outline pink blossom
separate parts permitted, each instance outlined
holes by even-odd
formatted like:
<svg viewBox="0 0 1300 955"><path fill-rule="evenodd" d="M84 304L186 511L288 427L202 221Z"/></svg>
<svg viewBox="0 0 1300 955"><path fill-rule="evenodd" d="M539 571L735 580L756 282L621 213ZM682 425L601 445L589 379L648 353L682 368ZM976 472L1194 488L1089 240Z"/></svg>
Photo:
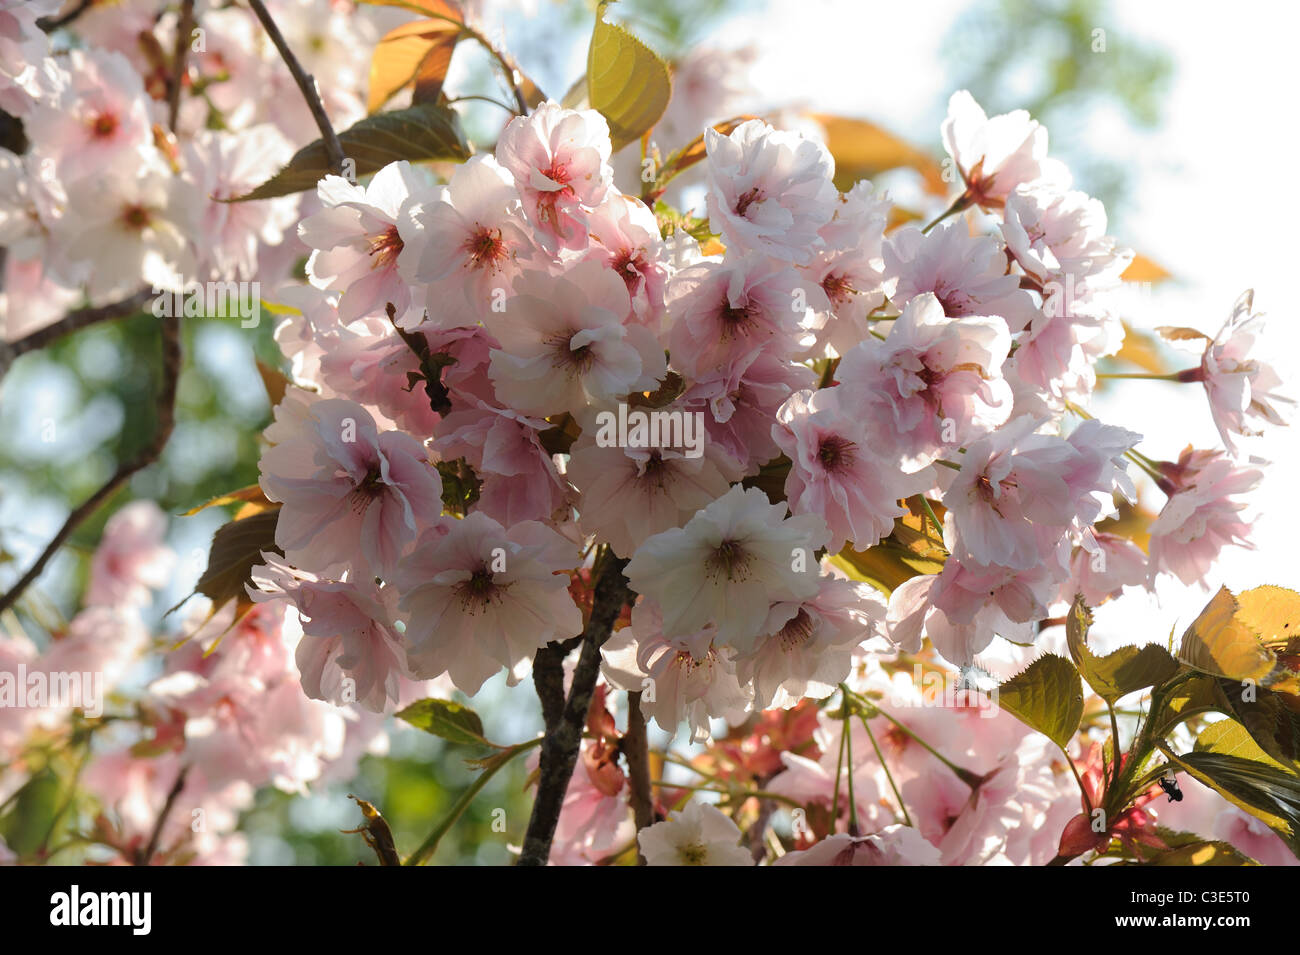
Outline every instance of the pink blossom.
<svg viewBox="0 0 1300 955"><path fill-rule="evenodd" d="M893 324L884 342L868 337L845 355L835 373L845 392L840 404L860 414L870 408L886 422L878 428L883 440L899 448L903 466L913 470L934 460L948 450L967 445L1004 423L1011 411L1011 389L1001 375L1012 341L1004 321L996 317L946 317L938 299L929 292L913 297Z"/></svg>
<svg viewBox="0 0 1300 955"><path fill-rule="evenodd" d="M810 288L809 306L815 311L828 313L827 322L818 337L841 355L871 335L869 317L895 290L896 278L886 275L883 257L883 235L891 203L888 198L874 195L870 182L861 181L840 197L833 219L819 230L824 245L802 271Z"/></svg>
<svg viewBox="0 0 1300 955"><path fill-rule="evenodd" d="M770 634L754 650L736 659L737 673L743 683L753 683L756 709L790 708L804 698L824 699L851 673L853 649L874 635L884 633L885 605L877 593L865 584L823 576L817 595L803 601L784 601L773 605L764 628Z"/></svg>
<svg viewBox="0 0 1300 955"><path fill-rule="evenodd" d="M236 203L224 201L245 195L284 167L293 152L288 141L272 126L264 125L225 135L204 132L185 146L185 174L195 189L206 199L201 216L201 232L195 243L202 256L201 266L205 277L251 279L257 274L257 254L260 244L277 245L296 220L298 201L293 197L280 197L265 201Z"/></svg>
<svg viewBox="0 0 1300 955"><path fill-rule="evenodd" d="M551 426L543 419L530 417L479 401L473 407L449 414L442 422L434 446L445 460L464 458L482 483L476 509L508 526L526 520L549 520L569 507L567 491L551 456L542 445L540 434Z"/></svg>
<svg viewBox="0 0 1300 955"><path fill-rule="evenodd" d="M728 248L739 252L756 251L784 261L802 264L809 261L821 227L832 219L838 194L831 180L835 163L823 145L793 133L776 130L760 120L749 120L725 136L710 128L705 130L709 192L707 202L710 226L720 232Z"/></svg>
<svg viewBox="0 0 1300 955"><path fill-rule="evenodd" d="M1071 601L1076 593L1082 595L1089 606L1097 606L1109 599L1120 596L1124 586L1142 586L1148 581L1147 556L1132 540L1115 534L1100 532L1089 532L1083 536L1080 545L1074 548L1070 562L1070 577L1062 586L1057 600Z"/></svg>
<svg viewBox="0 0 1300 955"><path fill-rule="evenodd" d="M369 315L383 313L388 302L394 304L397 316L404 316L411 304L410 289L398 268L415 268L402 257L407 243L418 231L410 211L421 195L419 182L408 161L388 164L376 173L367 187L356 185L338 176L325 176L316 190L325 209L301 221L297 234L313 250L306 270L316 288L340 290L339 315L345 323Z"/></svg>
<svg viewBox="0 0 1300 955"><path fill-rule="evenodd" d="M1025 415L968 447L960 470L943 499L954 519L957 538L952 551L977 563L1019 569L1033 568L1056 546L1065 530L1073 525L1087 525L1113 506L1108 496L1117 489L1132 498L1133 488L1119 457L1135 443L1139 435L1091 420L1068 438L1035 433L1036 421Z"/></svg>
<svg viewBox="0 0 1300 955"><path fill-rule="evenodd" d="M646 327L622 324L630 309L626 287L616 274L595 261L587 259L558 277L539 272L524 273L515 282L515 293L489 327L503 347L493 352L489 372L499 400L526 414L549 415L567 411L578 414L589 403L610 401L634 391L653 390L666 369L661 347Z"/></svg>
<svg viewBox="0 0 1300 955"><path fill-rule="evenodd" d="M671 638L695 633L711 622L717 624L717 638L743 652L753 647L761 635L770 604L784 600L799 600L813 596L818 588L815 552L825 544L829 535L823 519L811 514L788 517L786 504L771 504L760 489L735 487L697 514L682 528L672 528L641 543L624 571L633 589L656 600L663 609L664 635Z"/></svg>
<svg viewBox="0 0 1300 955"><path fill-rule="evenodd" d="M588 218L593 242L585 256L600 261L623 280L632 305L628 318L658 334L665 314L665 300L670 272L667 266L664 245L654 213L642 202L612 191Z"/></svg>
<svg viewBox="0 0 1300 955"><path fill-rule="evenodd" d="M1253 489L1263 477L1260 469L1236 466L1222 451L1193 450L1190 446L1182 452L1177 463L1166 462L1161 469L1167 477L1163 487L1170 496L1150 528L1149 554L1151 579L1161 572L1170 572L1185 584L1206 586L1206 579L1223 548L1232 545L1250 547L1249 536L1253 522L1241 518L1246 503L1233 499Z"/></svg>
<svg viewBox="0 0 1300 955"><path fill-rule="evenodd" d="M1007 197L1002 232L1008 250L1025 271L1042 285L1052 282L1064 284L1070 276L1076 295L1116 286L1133 256L1132 251L1117 248L1115 238L1106 235L1107 217L1101 202L1079 191L1066 191L1042 185L1022 185Z"/></svg>
<svg viewBox="0 0 1300 955"><path fill-rule="evenodd" d="M514 685L528 672L534 652L552 640L565 640L582 632L582 617L568 592L568 571L580 563L576 547L554 531L532 520L518 523L507 529L481 512L472 512L462 520L449 519L423 533L413 552L401 562L394 580L402 596L398 605L407 615L408 665L417 678L432 678L446 671L459 690L474 696L487 678L505 667L509 685Z"/></svg>
<svg viewBox="0 0 1300 955"><path fill-rule="evenodd" d="M615 853L629 842L636 834L625 790L611 795L594 783L585 759L580 754L564 798L557 824L550 859L552 865L591 865ZM593 745L591 741L584 741L582 748L585 754Z"/></svg>
<svg viewBox="0 0 1300 955"><path fill-rule="evenodd" d="M573 446L565 477L581 492L580 523L585 533L594 533L609 544L616 554L629 555L647 538L671 528L681 527L698 511L727 492L728 482L708 455L693 457L671 447L633 448L603 447L585 435Z"/></svg>
<svg viewBox="0 0 1300 955"><path fill-rule="evenodd" d="M940 128L945 149L957 167L971 199L983 207L1000 207L1017 185L1042 178L1057 182L1067 179L1068 174L1059 162L1047 158L1048 132L1023 109L989 118L968 91L963 90L953 94L949 101L947 117Z"/></svg>
<svg viewBox="0 0 1300 955"><path fill-rule="evenodd" d="M253 568L249 595L256 601L286 597L298 611L304 635L296 649L296 663L300 672L303 691L309 698L344 705L355 702L372 711L381 713L400 698L400 678L406 675L404 646L401 637L393 628L396 616L396 594L392 587L378 587L371 578L348 582L316 579L315 575L296 570L268 554L265 565Z"/></svg>
<svg viewBox="0 0 1300 955"><path fill-rule="evenodd" d="M989 236L972 236L965 225L948 222L926 234L914 226L907 226L896 231L885 241L882 252L886 273L897 278L897 285L891 296L892 303L901 309L914 297L926 292L934 293L947 317L970 316L1000 316L1012 332L1018 332L1028 324L1037 311L1028 292L1021 290L1019 277L1008 272L1004 249L998 240Z"/></svg>
<svg viewBox="0 0 1300 955"><path fill-rule="evenodd" d="M427 308L433 325L444 328L478 323L491 313L494 295L508 290L521 268L534 254L535 245L523 216L519 195L510 173L490 155L476 156L457 169L436 201L424 204L412 213L422 228L422 247L415 278L429 284Z"/></svg>
<svg viewBox="0 0 1300 955"><path fill-rule="evenodd" d="M930 489L933 477L927 470L909 474L898 467L896 460L879 455L857 410L840 399L841 388L797 392L778 409L772 431L773 439L792 463L785 484L786 497L794 514L814 514L826 521L831 533L828 549L836 553L850 540L858 551L873 546L894 530L894 519L907 513L898 500Z"/></svg>
<svg viewBox="0 0 1300 955"><path fill-rule="evenodd" d="M684 809L638 833L638 842L648 865L691 866L751 866L755 863L748 850L737 845L741 838L741 831L730 818L715 807L706 803L691 801Z"/></svg>
<svg viewBox="0 0 1300 955"><path fill-rule="evenodd" d="M782 359L796 354L804 310L795 308L797 290L807 300L800 275L781 261L752 253L719 263L705 262L676 273L669 294L669 306L674 316L668 342L674 367L693 380L727 366L733 358L761 348Z"/></svg>
<svg viewBox="0 0 1300 955"><path fill-rule="evenodd" d="M553 102L545 102L527 116L515 118L500 135L495 158L513 175L527 216L540 231L539 239L549 247L580 249L587 244L587 216L602 202L612 187L611 146L608 124L596 110L568 110Z"/></svg>
<svg viewBox="0 0 1300 955"><path fill-rule="evenodd" d="M164 542L167 525L166 517L153 501L140 500L127 504L110 518L91 562L90 577L85 600L86 604L110 606L146 606L151 600L150 590L160 589L167 583L176 560L175 554Z"/></svg>
<svg viewBox="0 0 1300 955"><path fill-rule="evenodd" d="M832 834L809 849L789 852L776 861L773 865L808 866L924 866L940 864L940 852L913 827L901 824L895 824L870 835L857 837L844 833Z"/></svg>
<svg viewBox="0 0 1300 955"><path fill-rule="evenodd" d="M675 737L681 723L686 721L692 742L705 742L711 738L710 719L722 719L735 726L742 722L752 703L752 690L738 680L733 651L717 642L718 630L712 623L678 637L664 636L662 607L651 598L644 598L633 608L631 624L611 635L602 648L602 673L613 687L631 692L653 691L643 695L642 708L647 718L653 718L661 729Z"/></svg>
<svg viewBox="0 0 1300 955"><path fill-rule="evenodd" d="M781 451L772 436L772 423L775 412L794 391L814 387L817 378L805 365L792 363L760 346L732 358L726 366L700 376L680 399L683 410L702 411L710 446L714 446L725 455L724 474L731 480L737 480L777 457Z"/></svg>
<svg viewBox="0 0 1300 955"><path fill-rule="evenodd" d="M282 503L276 527L276 542L295 565L321 569L353 560L359 551L375 573L387 574L420 530L436 520L441 512L441 481L418 442L400 431L378 432L370 414L361 405L342 399L325 399L306 406L305 417L291 439L277 444L263 453L261 485L269 499Z"/></svg>
<svg viewBox="0 0 1300 955"><path fill-rule="evenodd" d="M70 182L121 164L125 167L140 163L147 149L152 149L151 119L140 77L122 55L101 50L71 50L67 58L68 73L57 91L43 97L25 120L26 133L42 155L55 159L59 177Z"/></svg>
<svg viewBox="0 0 1300 955"><path fill-rule="evenodd" d="M1235 455L1236 448L1230 434L1253 436L1261 433L1246 424L1249 417L1275 425L1287 424L1273 404L1293 402L1276 392L1281 380L1270 364L1250 356L1258 332L1262 330L1263 314L1252 314L1253 290L1248 290L1237 300L1232 314L1214 339L1207 343L1199 368L1189 378L1202 382L1208 395L1213 419L1226 448Z"/></svg>
<svg viewBox="0 0 1300 955"><path fill-rule="evenodd" d="M134 160L109 168L100 175L82 177L68 188L68 213L61 218L54 234L64 243L68 260L89 264L86 284L93 299L104 299L129 294L143 282L159 290L180 290L186 277L194 274L195 255L190 240L196 233L200 211L199 200L192 188L173 175L156 152L149 152Z"/></svg>
<svg viewBox="0 0 1300 955"><path fill-rule="evenodd" d="M999 635L1017 642L1029 642L1033 637L1035 628L1028 622L1012 621L996 602L984 602L966 622L953 621L931 599L938 579L937 575L922 575L907 580L891 593L887 618L890 638L905 652L915 653L920 649L922 636L928 637L935 648L946 660L958 665L967 665ZM1019 598L1026 595L1017 588ZM1008 573L1013 585L1015 578Z"/></svg>

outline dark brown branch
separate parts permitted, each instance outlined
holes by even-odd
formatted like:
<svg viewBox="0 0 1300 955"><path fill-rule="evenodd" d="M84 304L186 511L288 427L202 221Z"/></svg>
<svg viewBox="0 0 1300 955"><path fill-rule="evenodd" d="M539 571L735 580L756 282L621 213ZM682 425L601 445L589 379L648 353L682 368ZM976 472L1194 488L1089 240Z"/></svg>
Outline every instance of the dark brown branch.
<svg viewBox="0 0 1300 955"><path fill-rule="evenodd" d="M559 644L553 641L546 646L539 649L535 654L533 666L533 677L535 688L541 704L544 725L547 732L553 731L562 718L565 704L563 661L568 652Z"/></svg>
<svg viewBox="0 0 1300 955"><path fill-rule="evenodd" d="M627 561L609 554L606 558L594 589L592 611L581 637L581 653L571 679L570 690L561 716L554 727L548 727L540 752L537 792L518 864L522 866L545 866L548 861L552 842L565 795L577 761L583 730L601 662L600 648L608 638L623 607L636 599L622 573Z"/></svg>
<svg viewBox="0 0 1300 955"><path fill-rule="evenodd" d="M179 114L181 95L187 71L188 56L191 43L191 36L195 26L194 9L196 0L182 0L181 8L174 48L172 70L168 88L168 128L175 132Z"/></svg>
<svg viewBox="0 0 1300 955"><path fill-rule="evenodd" d="M43 347L61 337L91 325L131 315L142 309L152 296L150 289L142 288L127 298L104 306L80 309L68 313L63 319L35 331L11 343L0 343L0 378L2 378L14 358Z"/></svg>
<svg viewBox="0 0 1300 955"><path fill-rule="evenodd" d="M331 171L338 175L342 174L344 155L338 138L326 113L313 77L306 73L288 46L281 32L261 0L248 0L250 6L260 21L293 77L304 97L320 132L330 164Z"/></svg>
<svg viewBox="0 0 1300 955"><path fill-rule="evenodd" d="M165 824L170 815L176 801L184 787L189 767L183 766L166 798L163 806L157 818L147 845L143 852L137 851L135 865L148 865L156 854Z"/></svg>
<svg viewBox="0 0 1300 955"><path fill-rule="evenodd" d="M70 11L60 16L39 18L35 23L41 30L47 33L51 32L74 21L92 5L92 0L80 0Z"/></svg>
<svg viewBox="0 0 1300 955"><path fill-rule="evenodd" d="M640 709L641 692L630 692L627 730L622 741L623 751L627 761L630 786L630 797L637 833L655 823L651 784L646 720ZM646 861L638 847L638 865L645 865Z"/></svg>
<svg viewBox="0 0 1300 955"><path fill-rule="evenodd" d="M120 465L110 479L71 513L61 528L35 562L11 589L0 598L0 613L12 607L29 585L38 578L48 562L82 522L89 517L136 473L154 462L159 457L171 434L174 425L176 392L181 364L180 324L178 320L164 320L162 324L162 379L157 402L158 410L158 425L152 441L132 460Z"/></svg>

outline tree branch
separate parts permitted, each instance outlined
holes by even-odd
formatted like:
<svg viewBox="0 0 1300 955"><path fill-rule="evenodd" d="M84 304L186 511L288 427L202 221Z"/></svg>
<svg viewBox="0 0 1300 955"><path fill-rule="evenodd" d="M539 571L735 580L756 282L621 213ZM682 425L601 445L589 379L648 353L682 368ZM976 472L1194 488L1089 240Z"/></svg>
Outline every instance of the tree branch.
<svg viewBox="0 0 1300 955"><path fill-rule="evenodd" d="M157 851L163 829L176 801L184 787L189 768L187 764L181 768L175 781L156 820L146 848L141 852L137 850L135 865L148 865Z"/></svg>
<svg viewBox="0 0 1300 955"><path fill-rule="evenodd" d="M173 56L173 69L168 88L168 127L175 132L177 124L180 106L181 94L186 74L192 34L195 24L194 12L195 0L182 0Z"/></svg>
<svg viewBox="0 0 1300 955"><path fill-rule="evenodd" d="M47 33L51 32L74 21L92 5L92 0L80 0L73 8L61 16L39 18L35 24L43 31Z"/></svg>
<svg viewBox="0 0 1300 955"><path fill-rule="evenodd" d="M152 294L150 288L142 288L127 298L104 306L80 309L69 312L63 319L35 331L11 343L0 342L0 379L4 376L14 359L28 352L36 350L63 336L94 324L123 317L139 311L149 300Z"/></svg>
<svg viewBox="0 0 1300 955"><path fill-rule="evenodd" d="M655 823L649 760L646 720L640 709L641 692L630 692L627 730L623 739L623 751L627 761L630 786L630 797L637 833ZM638 846L638 865L645 865L646 861Z"/></svg>
<svg viewBox="0 0 1300 955"><path fill-rule="evenodd" d="M540 753L537 791L518 866L545 866L548 861L552 842L565 795L576 764L584 726L600 666L600 648L608 638L623 607L636 599L622 573L627 561L608 554L595 586L592 611L581 637L581 654L571 680L570 691L561 716L553 727L548 727Z"/></svg>
<svg viewBox="0 0 1300 955"><path fill-rule="evenodd" d="M34 563L12 588L0 598L0 614L12 607L29 585L37 579L48 562L79 525L92 514L136 473L151 464L159 457L171 434L174 425L176 392L181 363L180 325L178 320L164 320L162 327L162 378L158 400L158 425L153 440L132 460L120 465L110 479L70 514L61 528Z"/></svg>
<svg viewBox="0 0 1300 955"><path fill-rule="evenodd" d="M321 134L332 172L341 176L344 157L342 147L326 113L313 77L306 73L288 46L281 32L261 0L248 0L250 6L260 21L301 91Z"/></svg>

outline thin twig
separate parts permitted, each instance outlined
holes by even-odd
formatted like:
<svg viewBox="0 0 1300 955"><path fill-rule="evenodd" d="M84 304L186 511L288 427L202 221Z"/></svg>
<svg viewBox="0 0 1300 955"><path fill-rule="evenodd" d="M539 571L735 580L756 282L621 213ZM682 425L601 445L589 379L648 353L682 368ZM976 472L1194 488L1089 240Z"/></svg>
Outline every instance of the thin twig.
<svg viewBox="0 0 1300 955"><path fill-rule="evenodd" d="M181 768L158 816L146 848L142 853L137 852L135 865L148 865L157 851L163 829L176 801L184 787L189 768L187 764Z"/></svg>
<svg viewBox="0 0 1300 955"><path fill-rule="evenodd" d="M303 95L321 134L332 173L342 175L344 156L342 147L323 106L314 78L306 73L288 46L281 32L261 0L248 0L250 6L266 31Z"/></svg>
<svg viewBox="0 0 1300 955"><path fill-rule="evenodd" d="M92 4L92 0L80 0L80 2L67 13L60 16L39 18L35 24L44 32L49 33L72 22L88 9Z"/></svg>
<svg viewBox="0 0 1300 955"><path fill-rule="evenodd" d="M0 613L13 606L29 585L39 577L46 564L77 528L136 473L156 461L170 437L174 425L176 392L181 363L180 325L178 320L165 320L162 324L162 380L158 397L158 424L153 440L131 461L121 464L109 480L69 515L66 521L35 562L13 587L0 598Z"/></svg>
<svg viewBox="0 0 1300 955"><path fill-rule="evenodd" d="M123 317L139 311L149 300L152 294L149 288L142 288L125 299L99 307L79 309L68 313L63 319L35 331L11 343L0 343L0 379L6 373L12 360L28 352L36 350L63 336L94 324Z"/></svg>
<svg viewBox="0 0 1300 955"><path fill-rule="evenodd" d="M168 88L168 127L175 132L178 120L182 88L186 74L192 34L195 24L194 12L195 0L182 0L181 8L173 54L173 69Z"/></svg>
<svg viewBox="0 0 1300 955"><path fill-rule="evenodd" d="M655 818L651 782L646 720L640 709L641 692L630 692L628 696L629 702L627 729L622 742L623 751L627 761L631 803L633 811L635 825L638 832L654 824ZM646 861L638 849L638 865L645 865Z"/></svg>
<svg viewBox="0 0 1300 955"><path fill-rule="evenodd" d="M572 675L570 691L561 717L554 727L548 728L540 752L537 790L518 866L543 866L547 864L554 835L565 795L576 764L584 725L601 662L600 649L608 638L623 607L635 598L622 573L627 561L610 555L604 561L594 589L592 610L582 635L580 657Z"/></svg>

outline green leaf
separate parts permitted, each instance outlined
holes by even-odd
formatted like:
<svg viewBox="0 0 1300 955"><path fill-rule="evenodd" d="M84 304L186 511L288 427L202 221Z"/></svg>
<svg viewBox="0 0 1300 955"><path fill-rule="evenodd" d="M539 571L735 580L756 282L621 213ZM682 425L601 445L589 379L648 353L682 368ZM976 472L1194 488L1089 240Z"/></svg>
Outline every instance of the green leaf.
<svg viewBox="0 0 1300 955"><path fill-rule="evenodd" d="M275 533L280 504L269 504L266 508L246 514L248 508L258 506L250 500L232 521L219 527L214 535L207 566L190 595L201 594L210 598L213 606L204 622L210 619L231 600L237 601L232 627L253 606L245 586L251 582L251 568L264 563L262 552L283 554L275 542ZM235 496L243 492L235 492L229 496L232 501L243 499ZM172 612L187 600L188 596L167 612ZM209 503L229 503L220 497Z"/></svg>
<svg viewBox="0 0 1300 955"><path fill-rule="evenodd" d="M457 116L451 109L430 103L422 103L405 109L381 113L367 117L338 135L345 157L355 163L354 173L358 177L373 173L393 162L432 160L465 161L471 154ZM248 194L228 201L239 202L276 197L313 189L324 176L331 174L324 142L318 139L295 154L284 169Z"/></svg>
<svg viewBox="0 0 1300 955"><path fill-rule="evenodd" d="M1153 734L1157 737L1166 736L1177 725L1201 713L1213 711L1222 711L1223 705L1213 677L1198 673L1183 681L1169 693L1159 713L1152 713L1147 719L1152 720Z"/></svg>
<svg viewBox="0 0 1300 955"><path fill-rule="evenodd" d="M231 599L246 597L245 585L251 581L250 573L253 567L263 563L262 552L282 553L275 542L275 532L280 507L275 507L226 524L215 531L207 567L196 585L195 591L211 598L216 608Z"/></svg>
<svg viewBox="0 0 1300 955"><path fill-rule="evenodd" d="M259 484L254 484L218 495L201 504L183 512L180 516L192 516L209 507L230 505L238 503L242 506L255 505L258 510L265 510L274 506L265 496Z"/></svg>
<svg viewBox="0 0 1300 955"><path fill-rule="evenodd" d="M1070 653L1082 676L1097 695L1112 705L1123 696L1164 683L1179 671L1179 665L1165 649L1155 644L1122 647L1103 657L1093 654L1087 646L1087 634L1092 621L1090 612L1081 595L1076 597L1066 620L1067 644Z"/></svg>
<svg viewBox="0 0 1300 955"><path fill-rule="evenodd" d="M1227 679L1215 680L1216 701L1219 709L1239 722L1256 744L1271 757L1294 771L1300 771L1300 715L1287 703L1295 698L1268 690L1256 685Z"/></svg>
<svg viewBox="0 0 1300 955"><path fill-rule="evenodd" d="M454 743L501 748L485 738L482 723L476 712L461 704L450 701L428 698L411 705L396 714L398 718L420 729Z"/></svg>
<svg viewBox="0 0 1300 955"><path fill-rule="evenodd" d="M668 105L672 88L668 64L623 27L604 21L606 3L602 2L597 11L597 17L588 53L587 74L587 98L592 108L598 110L608 122L615 151L640 138L658 122Z"/></svg>
<svg viewBox="0 0 1300 955"><path fill-rule="evenodd" d="M1292 770L1275 760L1256 743L1244 726L1232 719L1224 719L1209 725L1200 733L1194 745L1194 752L1207 752L1238 757L1269 765L1283 772L1291 772Z"/></svg>
<svg viewBox="0 0 1300 955"><path fill-rule="evenodd" d="M1077 731L1083 712L1082 683L1078 672L1068 659L1047 653L1034 661L1021 673L998 687L996 703L1035 730L1047 736L1064 749Z"/></svg>
<svg viewBox="0 0 1300 955"><path fill-rule="evenodd" d="M910 513L895 519L893 531L876 545L864 551L854 550L851 542L830 559L851 577L869 583L888 594L907 580L920 575L937 574L942 570L947 558L947 552L924 511L909 498L906 503ZM942 521L942 506L934 505L937 509Z"/></svg>
<svg viewBox="0 0 1300 955"><path fill-rule="evenodd" d="M0 835L11 850L21 858L33 854L43 843L58 817L61 785L59 778L54 771L46 767L31 776L15 796L13 805L0 821Z"/></svg>
<svg viewBox="0 0 1300 955"><path fill-rule="evenodd" d="M1261 644L1257 633L1239 614L1238 600L1223 586L1184 634L1179 648L1178 659L1192 668L1216 676L1238 681L1249 680L1260 683L1272 674L1277 662L1275 656Z"/></svg>
<svg viewBox="0 0 1300 955"><path fill-rule="evenodd" d="M1209 752L1193 752L1178 756L1165 749L1170 760L1198 781L1218 792L1230 802L1264 822L1280 834L1294 853L1300 854L1300 777L1280 771L1272 766L1235 756Z"/></svg>
<svg viewBox="0 0 1300 955"><path fill-rule="evenodd" d="M1146 866L1257 866L1259 863L1241 853L1230 844L1218 841L1196 841L1155 855L1138 864Z"/></svg>

